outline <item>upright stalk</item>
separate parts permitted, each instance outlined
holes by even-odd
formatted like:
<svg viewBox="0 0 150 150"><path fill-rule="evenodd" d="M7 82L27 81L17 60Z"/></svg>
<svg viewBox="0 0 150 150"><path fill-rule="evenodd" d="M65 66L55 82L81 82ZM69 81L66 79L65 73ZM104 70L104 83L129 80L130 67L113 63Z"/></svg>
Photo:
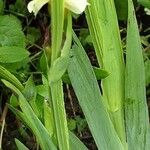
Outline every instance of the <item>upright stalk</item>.
<svg viewBox="0 0 150 150"><path fill-rule="evenodd" d="M51 3L51 13L50 11L51 19L51 29L52 41L51 39L52 45L52 49L51 60L51 64L53 64L53 63L57 58L59 56L62 44L63 27L64 25L64 0L52 0Z"/></svg>
<svg viewBox="0 0 150 150"><path fill-rule="evenodd" d="M52 98L52 104L54 119L55 125L55 129L56 135L58 146L60 150L69 150L69 137L67 125L65 109L64 105L64 101L63 88L61 78L60 80L56 82L51 84L50 86Z"/></svg>
<svg viewBox="0 0 150 150"><path fill-rule="evenodd" d="M61 55L61 51L63 43L62 41L63 36L64 20L64 0L52 0L51 2L50 0L50 5L51 9L50 13L51 17L51 32L52 38L51 43L52 41L51 48L51 55L50 57L48 56L51 60L49 60L50 64L50 70L48 70L48 76L49 83L50 89L51 101L54 119L55 126L56 138L58 144L58 148L61 150L69 150L69 136L68 132L66 116L64 102L63 87L61 77L56 81L54 82L52 82L51 77L53 77L49 75L51 73L51 69L52 67Z"/></svg>
<svg viewBox="0 0 150 150"><path fill-rule="evenodd" d="M99 64L103 69L107 70L110 74L108 77L102 80L102 88L103 96L105 101L104 102L106 106L115 129L117 133L125 147L126 147L126 138L125 134L124 117L124 110L123 106L124 98L124 67L123 54L119 32L117 17L115 10L114 1L112 0L89 0L90 5L87 10L86 12L86 16L89 27L90 33L93 40L93 43L96 53Z"/></svg>

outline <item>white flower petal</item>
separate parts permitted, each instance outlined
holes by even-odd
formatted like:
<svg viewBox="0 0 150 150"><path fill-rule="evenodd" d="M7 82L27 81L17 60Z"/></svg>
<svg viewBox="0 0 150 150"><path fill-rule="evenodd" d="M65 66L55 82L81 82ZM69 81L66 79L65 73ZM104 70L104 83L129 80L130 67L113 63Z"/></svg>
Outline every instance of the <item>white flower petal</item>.
<svg viewBox="0 0 150 150"><path fill-rule="evenodd" d="M65 0L65 8L66 8L73 12L77 14L81 14L85 9L87 5L88 5L90 4L86 1L88 0ZM29 13L33 12L35 16L36 16L39 11L44 5L50 1L51 0L33 0L29 2L27 7L29 12L31 12Z"/></svg>
<svg viewBox="0 0 150 150"><path fill-rule="evenodd" d="M144 10L148 16L149 14L150 16L150 9L146 8Z"/></svg>
<svg viewBox="0 0 150 150"><path fill-rule="evenodd" d="M36 16L39 11L45 4L49 2L49 0L33 0L29 2L27 7L29 12L31 12L29 13L33 12L35 16Z"/></svg>
<svg viewBox="0 0 150 150"><path fill-rule="evenodd" d="M86 1L88 0L65 0L65 7L71 11L77 14L81 14L85 9L87 5L88 5L90 4Z"/></svg>

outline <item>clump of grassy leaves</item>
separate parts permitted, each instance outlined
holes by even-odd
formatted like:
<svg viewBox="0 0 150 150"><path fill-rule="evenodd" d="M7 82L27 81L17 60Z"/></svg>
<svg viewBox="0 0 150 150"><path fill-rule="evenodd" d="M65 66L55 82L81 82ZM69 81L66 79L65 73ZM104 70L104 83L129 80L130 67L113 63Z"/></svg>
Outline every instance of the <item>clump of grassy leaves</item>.
<svg viewBox="0 0 150 150"><path fill-rule="evenodd" d="M111 0L89 0L90 5L86 9L85 13L90 33L90 43L94 48L98 62L99 67L93 67L80 41L72 29L72 13L64 8L64 0L57 0L48 2L49 10L48 14L51 20L50 24L52 29L47 32L51 35L51 40L47 45L43 45L40 52L31 57L27 49L27 44L36 42L40 33L35 27L24 27L27 32L27 37L23 33L20 21L15 17L11 15L4 15L5 11L21 17L26 18L27 10L23 7L18 7L26 5L24 0L22 5L21 0L17 0L15 4L10 7L8 12L4 9L5 4L0 0L0 77L5 86L12 90L12 94L7 103L8 107L34 135L36 139L37 146L44 150L54 149L67 150L87 150L88 148L77 138L73 132L69 131L67 124L67 117L65 109L63 85L64 82L72 85L78 100L98 149L107 150L132 150L137 149L144 150L148 150L150 146L150 132L148 111L146 101L145 78L145 72L143 55L139 32L132 0L115 1ZM33 75L29 76L26 82L22 79L20 82L18 74L16 77L18 70L23 74L25 69L29 74L29 63L40 54L41 56L39 63L41 68L40 73L42 80L39 84L35 84ZM126 48L125 57L123 52L118 23L118 19L127 21L127 27ZM16 145L19 150L29 149L17 139L15 139ZM134 3L138 2L148 8L150 4L147 0L134 1ZM101 80L101 91L96 79ZM1 131L1 142L4 126ZM32 44L36 47L39 48L37 44Z"/></svg>

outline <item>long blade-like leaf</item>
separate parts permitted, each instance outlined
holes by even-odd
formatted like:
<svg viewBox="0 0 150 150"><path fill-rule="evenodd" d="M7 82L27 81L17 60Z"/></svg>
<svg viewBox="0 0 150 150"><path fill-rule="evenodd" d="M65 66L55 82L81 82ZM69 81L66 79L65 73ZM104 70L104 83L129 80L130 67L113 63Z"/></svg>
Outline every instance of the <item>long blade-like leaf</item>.
<svg viewBox="0 0 150 150"><path fill-rule="evenodd" d="M79 101L79 103L83 111L87 121L92 134L94 138L98 148L102 150L117 150L117 149L121 150L123 149L122 144L117 135L110 119L106 109L104 105L102 97L100 93L99 87L91 65L85 53L83 48L77 40L75 40L78 44L73 47L72 53L72 57L68 70L69 76L74 89Z"/></svg>
<svg viewBox="0 0 150 150"><path fill-rule="evenodd" d="M64 105L64 97L63 92L62 81L60 80L56 82L51 84L50 87L51 85L51 90L52 100L53 98L52 102L54 118L56 134L57 134L57 139L59 146L60 149L63 150L68 150L69 148L69 137L67 125L66 116Z"/></svg>
<svg viewBox="0 0 150 150"><path fill-rule="evenodd" d="M69 132L70 144L70 149L73 150L88 150L86 146L71 132Z"/></svg>
<svg viewBox="0 0 150 150"><path fill-rule="evenodd" d="M115 9L114 0L89 0L90 6L89 5L86 11L86 16L90 33L96 54L99 65L103 68L101 69L107 70L110 74L108 77L102 80L102 85L103 97L106 104L107 109L109 113L115 129L125 147L126 145L125 127L124 124L124 71L124 67L123 52L122 50L120 37L119 28L117 20L117 17Z"/></svg>
<svg viewBox="0 0 150 150"><path fill-rule="evenodd" d="M20 90L22 91L24 88L20 81L12 74L5 68L4 67L0 65L0 78L4 79L10 82L16 87Z"/></svg>
<svg viewBox="0 0 150 150"><path fill-rule="evenodd" d="M18 150L29 150L26 146L17 139L15 139L15 142L17 146Z"/></svg>
<svg viewBox="0 0 150 150"><path fill-rule="evenodd" d="M18 94L19 98L20 107L21 107L23 114L21 113L22 115L21 116L22 118L20 119L23 119L27 125L31 128L34 134L35 134L38 141L42 149L43 150L48 150L50 149L55 150L57 149L53 143L49 135L49 134L43 125L35 114L34 112L25 98L21 92L14 86L10 83L5 80L2 80L5 85L12 90L17 94ZM25 120L24 118L25 116Z"/></svg>
<svg viewBox="0 0 150 150"><path fill-rule="evenodd" d="M137 23L135 15L134 10L133 4L131 0L128 0L128 20L127 39L126 60L126 85L125 96L126 100L125 105L125 113L126 127L127 139L129 150L145 150L146 148L146 144L148 135L149 121L147 108L146 101L145 79L144 68L144 64L140 39Z"/></svg>

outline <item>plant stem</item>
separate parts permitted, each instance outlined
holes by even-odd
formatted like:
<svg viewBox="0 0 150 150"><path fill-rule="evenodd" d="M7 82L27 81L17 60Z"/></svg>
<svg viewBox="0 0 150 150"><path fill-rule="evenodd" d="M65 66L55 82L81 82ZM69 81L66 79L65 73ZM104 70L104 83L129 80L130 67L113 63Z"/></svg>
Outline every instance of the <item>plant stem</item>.
<svg viewBox="0 0 150 150"><path fill-rule="evenodd" d="M61 77L60 78L58 81L52 82L51 83L51 79L49 76L49 69L48 71L48 77L50 90L51 100L52 107L54 120L55 125L56 139L57 137L58 148L61 150L69 150L69 135L68 131L67 124L65 109L64 101L63 88ZM52 66L57 59L61 55L61 51L63 51L62 44L64 43L62 43L64 23L64 0L54 0L50 2L51 6L51 24L52 28L51 32L52 36L52 41L51 56L48 56L48 60L49 58L51 59L50 62L51 62L50 66Z"/></svg>
<svg viewBox="0 0 150 150"><path fill-rule="evenodd" d="M124 109L123 105L124 101L124 67L125 67L123 58L123 54L119 32L116 11L115 13L115 8L113 0L93 0L95 1L89 0L90 5L86 12L86 16L89 27L90 32L93 42L99 64L101 67L110 73L110 75L106 78L102 80L102 89L104 101L115 129L120 139L125 146L126 148L126 138L125 134L124 117Z"/></svg>
<svg viewBox="0 0 150 150"><path fill-rule="evenodd" d="M5 105L1 119L2 123L1 131L0 136L0 150L2 149L2 141L3 133L5 125L5 119L7 114L8 108L8 107L5 103Z"/></svg>
<svg viewBox="0 0 150 150"><path fill-rule="evenodd" d="M64 105L64 97L63 92L62 81L60 80L56 82L51 84L51 88L52 100L53 110L55 125L56 134L57 140L59 147L60 150L69 150L69 138L67 125L66 116Z"/></svg>
<svg viewBox="0 0 150 150"><path fill-rule="evenodd" d="M64 25L64 0L54 0L52 1L51 2L51 18L52 34L51 32L52 36L52 47L51 62L51 66L53 63L57 58L59 56L62 44L63 27Z"/></svg>

